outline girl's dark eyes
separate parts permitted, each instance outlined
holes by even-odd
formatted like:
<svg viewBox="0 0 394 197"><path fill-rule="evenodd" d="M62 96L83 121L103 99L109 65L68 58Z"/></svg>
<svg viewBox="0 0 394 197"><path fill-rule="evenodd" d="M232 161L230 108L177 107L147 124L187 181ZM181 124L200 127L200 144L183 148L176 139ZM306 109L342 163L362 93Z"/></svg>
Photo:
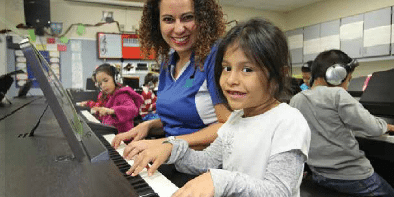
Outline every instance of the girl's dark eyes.
<svg viewBox="0 0 394 197"><path fill-rule="evenodd" d="M249 68L243 68L243 71L246 72L253 72L253 69Z"/></svg>
<svg viewBox="0 0 394 197"><path fill-rule="evenodd" d="M231 71L231 67L227 66L223 66L223 70L228 72Z"/></svg>
<svg viewBox="0 0 394 197"><path fill-rule="evenodd" d="M227 72L231 71L231 67L229 66L223 66L223 70ZM242 71L245 72L253 72L253 69L251 68L243 68Z"/></svg>

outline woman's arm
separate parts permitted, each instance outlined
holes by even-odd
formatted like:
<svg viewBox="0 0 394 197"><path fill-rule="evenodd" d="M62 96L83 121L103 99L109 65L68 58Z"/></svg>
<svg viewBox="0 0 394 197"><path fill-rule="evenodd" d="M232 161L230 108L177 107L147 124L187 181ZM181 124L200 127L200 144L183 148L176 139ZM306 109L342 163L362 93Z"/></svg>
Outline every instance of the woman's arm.
<svg viewBox="0 0 394 197"><path fill-rule="evenodd" d="M216 115L219 123L215 123L210 125L205 128L193 133L179 136L177 136L178 139L182 139L188 142L189 146L194 149L199 150L201 150L205 148L216 139L218 130L227 120L231 113L225 106L224 104L218 104L214 106Z"/></svg>
<svg viewBox="0 0 394 197"><path fill-rule="evenodd" d="M153 140L144 140L138 141L135 139L143 139L138 137L139 133L137 133L138 126L130 131L124 134L120 134L116 136L112 143L112 144L116 149L121 141L125 139L131 139L132 136L134 139L124 150L123 155L126 159L130 159L137 155L145 150L152 149L152 155L155 147L160 147L162 143L166 138L157 139ZM187 141L190 147L196 150L201 150L205 148L214 141L217 137L217 131L224 123L219 122L210 125L205 128L191 134L181 135L175 138L180 139ZM221 117L221 121L226 121L230 114L230 111L222 104L216 104L215 107L215 111L218 117ZM159 122L150 122L148 131L153 128L157 128L162 125L161 121ZM157 154L161 154L158 151ZM146 137L147 133L146 134L144 137ZM157 165L161 165L161 163ZM135 130L136 132L132 131Z"/></svg>
<svg viewBox="0 0 394 197"><path fill-rule="evenodd" d="M153 119L155 120L151 120L143 122L137 125L137 126L126 132L116 135L111 144L115 149L119 146L122 141L131 139L134 141L138 141L144 138L148 135L149 131L154 129L156 128L160 128L164 127L160 119ZM134 144L136 143L131 143L128 145ZM164 139L160 141L160 142L165 140ZM131 157L135 155L133 153L133 155ZM144 150L143 148L141 151Z"/></svg>

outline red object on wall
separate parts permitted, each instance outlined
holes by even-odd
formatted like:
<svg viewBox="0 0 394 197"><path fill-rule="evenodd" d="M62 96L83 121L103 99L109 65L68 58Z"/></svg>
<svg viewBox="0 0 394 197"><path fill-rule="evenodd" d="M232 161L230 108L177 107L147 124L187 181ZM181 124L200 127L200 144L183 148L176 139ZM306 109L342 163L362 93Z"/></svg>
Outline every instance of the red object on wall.
<svg viewBox="0 0 394 197"><path fill-rule="evenodd" d="M57 45L58 51L67 51L67 45L63 44L59 44Z"/></svg>
<svg viewBox="0 0 394 197"><path fill-rule="evenodd" d="M144 59L142 51L141 52L137 34L122 34L122 55L124 59ZM150 59L154 59L156 55L152 54L147 58Z"/></svg>
<svg viewBox="0 0 394 197"><path fill-rule="evenodd" d="M47 38L47 43L50 44L55 44L56 40L55 42L55 38Z"/></svg>

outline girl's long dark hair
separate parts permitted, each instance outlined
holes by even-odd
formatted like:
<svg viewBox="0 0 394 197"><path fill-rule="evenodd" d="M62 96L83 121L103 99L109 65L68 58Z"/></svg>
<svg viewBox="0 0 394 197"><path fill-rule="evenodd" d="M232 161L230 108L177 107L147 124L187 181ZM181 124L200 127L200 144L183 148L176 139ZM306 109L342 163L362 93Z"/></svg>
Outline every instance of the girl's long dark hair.
<svg viewBox="0 0 394 197"><path fill-rule="evenodd" d="M233 44L237 44L244 52L247 57L263 70L268 78L268 85L271 95L276 99L281 101L288 93L287 90L289 90L286 70L285 67L290 68L290 61L287 40L284 34L280 29L264 19L255 18L239 24L230 30L219 44L215 65L215 82L218 87L220 96L226 101L219 83L222 72L222 63L224 55L228 47Z"/></svg>

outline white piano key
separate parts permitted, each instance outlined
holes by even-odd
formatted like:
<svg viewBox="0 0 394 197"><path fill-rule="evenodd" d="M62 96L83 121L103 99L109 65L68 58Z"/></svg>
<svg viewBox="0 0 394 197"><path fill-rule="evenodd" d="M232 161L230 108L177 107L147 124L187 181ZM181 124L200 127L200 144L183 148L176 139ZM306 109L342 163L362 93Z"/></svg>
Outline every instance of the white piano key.
<svg viewBox="0 0 394 197"><path fill-rule="evenodd" d="M81 114L85 116L85 119L86 117L89 121L97 123L102 123L94 117L89 111L85 110L81 110Z"/></svg>
<svg viewBox="0 0 394 197"><path fill-rule="evenodd" d="M139 173L139 174L148 184L160 197L169 197L179 189L176 185L175 185L157 170L156 171L152 176L148 176L147 170L146 168ZM122 157L124 149L126 146L126 144L122 142L118 148L116 150ZM114 134L109 134L107 135L103 135L104 138L111 144L111 143L115 136ZM131 166L135 163L133 160L126 160Z"/></svg>

